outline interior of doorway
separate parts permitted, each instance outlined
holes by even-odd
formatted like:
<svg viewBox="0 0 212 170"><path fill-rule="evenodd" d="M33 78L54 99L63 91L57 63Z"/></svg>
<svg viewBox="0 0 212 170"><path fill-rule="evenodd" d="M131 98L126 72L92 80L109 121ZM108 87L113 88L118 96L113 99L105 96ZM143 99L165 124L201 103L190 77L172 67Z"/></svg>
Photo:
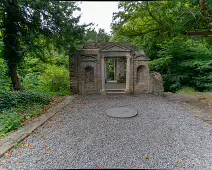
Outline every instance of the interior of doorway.
<svg viewBox="0 0 212 170"><path fill-rule="evenodd" d="M126 61L122 59L122 60L118 58L107 58L105 64L106 62L106 67L105 74L106 72L105 78L106 76L105 86L106 90L121 90L125 91L126 89Z"/></svg>
<svg viewBox="0 0 212 170"><path fill-rule="evenodd" d="M117 82L115 75L116 75L116 69L115 71L116 67L116 60L112 58L111 59L107 59L107 68L106 66L107 70L106 69L107 73L107 80L105 81L110 82Z"/></svg>

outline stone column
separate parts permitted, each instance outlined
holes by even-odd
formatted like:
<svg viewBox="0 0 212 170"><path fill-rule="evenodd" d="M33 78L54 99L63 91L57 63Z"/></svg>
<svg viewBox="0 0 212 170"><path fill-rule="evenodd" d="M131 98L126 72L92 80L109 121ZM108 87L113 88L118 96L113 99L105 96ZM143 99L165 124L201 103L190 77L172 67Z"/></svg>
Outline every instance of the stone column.
<svg viewBox="0 0 212 170"><path fill-rule="evenodd" d="M105 77L105 81L109 80L108 79L108 66L106 58L104 61L104 65L105 71L104 73Z"/></svg>
<svg viewBox="0 0 212 170"><path fill-rule="evenodd" d="M126 73L126 92L129 92L130 80L130 56L127 56L127 60Z"/></svg>
<svg viewBox="0 0 212 170"><path fill-rule="evenodd" d="M104 56L101 56L101 82L102 86L101 90L101 94L104 94L102 95L106 94L105 87L105 60Z"/></svg>
<svg viewBox="0 0 212 170"><path fill-rule="evenodd" d="M116 80L116 59L114 59L114 80Z"/></svg>

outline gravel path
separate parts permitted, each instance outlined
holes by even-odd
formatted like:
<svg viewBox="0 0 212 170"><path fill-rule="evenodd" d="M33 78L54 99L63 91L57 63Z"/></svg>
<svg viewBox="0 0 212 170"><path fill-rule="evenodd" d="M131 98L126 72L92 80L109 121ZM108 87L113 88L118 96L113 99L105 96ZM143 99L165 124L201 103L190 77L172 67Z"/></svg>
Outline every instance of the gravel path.
<svg viewBox="0 0 212 170"><path fill-rule="evenodd" d="M169 101L166 98L149 95L143 95L139 96L122 94L124 95L115 95L107 96L95 95L79 96L63 110L57 114L49 121L39 128L30 136L17 148L0 159L1 168L5 167L11 169L43 169L86 168L131 168L155 168L159 169L163 168L174 169L196 169L207 170L212 169L212 125L206 123L188 113L180 104ZM124 106L135 109L139 112L136 117L125 119L112 118L104 114L105 110L112 107L119 107Z"/></svg>

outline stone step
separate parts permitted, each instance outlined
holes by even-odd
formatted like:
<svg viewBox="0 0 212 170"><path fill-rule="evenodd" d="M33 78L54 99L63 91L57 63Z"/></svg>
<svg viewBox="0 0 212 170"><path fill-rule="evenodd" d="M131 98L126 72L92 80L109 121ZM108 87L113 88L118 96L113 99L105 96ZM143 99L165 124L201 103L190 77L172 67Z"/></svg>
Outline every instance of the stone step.
<svg viewBox="0 0 212 170"><path fill-rule="evenodd" d="M106 94L125 94L127 92L123 91L117 92L118 91L114 92L116 91L112 92L106 92Z"/></svg>
<svg viewBox="0 0 212 170"><path fill-rule="evenodd" d="M122 88L124 89L104 89L107 91L125 91L127 89Z"/></svg>
<svg viewBox="0 0 212 170"><path fill-rule="evenodd" d="M119 94L124 93L122 94L126 93L125 90L125 89L106 89L106 93L109 94Z"/></svg>
<svg viewBox="0 0 212 170"><path fill-rule="evenodd" d="M116 83L117 85L117 80L107 80L106 83Z"/></svg>

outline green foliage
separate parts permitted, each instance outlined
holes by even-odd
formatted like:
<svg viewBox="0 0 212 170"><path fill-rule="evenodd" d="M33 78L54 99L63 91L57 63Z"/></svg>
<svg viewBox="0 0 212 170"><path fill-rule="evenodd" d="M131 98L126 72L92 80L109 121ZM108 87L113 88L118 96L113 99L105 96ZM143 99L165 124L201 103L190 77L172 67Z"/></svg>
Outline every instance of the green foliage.
<svg viewBox="0 0 212 170"><path fill-rule="evenodd" d="M167 91L175 91L185 86L193 87L199 91L211 91L212 87L211 83L212 81L211 77L212 69L212 55L211 48L207 48L207 43L204 41L200 41L207 38L186 38L176 37L159 45L162 47L157 54L158 59L156 59L150 62L150 67L152 70L161 72L165 81L164 86Z"/></svg>
<svg viewBox="0 0 212 170"><path fill-rule="evenodd" d="M23 123L27 120L29 120L33 117L37 117L42 113L44 108L43 105L38 104L34 104L27 107L23 106L20 106L16 108L12 108L7 110L4 110L0 115L0 136L2 136L9 132L11 132L17 129L22 127Z"/></svg>
<svg viewBox="0 0 212 170"><path fill-rule="evenodd" d="M92 30L90 29L85 31L84 36L84 42L87 43L87 42L94 43L109 42L110 36L111 35L108 35L105 31L105 30L100 28L97 33L93 28Z"/></svg>
<svg viewBox="0 0 212 170"><path fill-rule="evenodd" d="M34 1L28 0L16 0L10 1L6 0L2 0L0 4L0 19L0 25L1 37L4 43L3 50L3 57L5 60L8 67L8 74L11 78L14 90L22 90L21 83L18 78L17 69L18 65L23 61L25 57L31 56L40 58L44 61L49 60L43 56L46 51L51 51L53 46L54 47L65 52L66 55L72 53L83 41L83 37L85 29L88 25L78 25L79 20L80 16L74 18L73 12L80 10L78 6L77 2L65 2L61 1L41 0Z"/></svg>
<svg viewBox="0 0 212 170"><path fill-rule="evenodd" d="M64 95L68 95L70 94L69 89L69 85L70 81L69 76L69 72L67 69L59 67L53 65L49 65L45 71L44 74L39 77L39 81L40 81L43 87L43 91L44 90L50 93Z"/></svg>
<svg viewBox="0 0 212 170"><path fill-rule="evenodd" d="M108 79L110 80L114 80L114 61L115 63L114 59L109 59L107 63L108 65L108 71L107 69L108 73Z"/></svg>
<svg viewBox="0 0 212 170"><path fill-rule="evenodd" d="M176 93L179 94L191 94L196 93L195 89L190 87L183 87L183 88L177 91Z"/></svg>
<svg viewBox="0 0 212 170"><path fill-rule="evenodd" d="M46 95L39 93L23 91L13 92L5 91L0 93L0 112L1 112L8 109L13 108L15 108L24 105L25 107L30 105L39 104L45 104L45 105L49 104L52 100L51 98Z"/></svg>
<svg viewBox="0 0 212 170"><path fill-rule="evenodd" d="M184 0L174 0L170 1L145 1L147 2L139 1L123 1L119 3L119 7L120 11L114 14L113 19L113 29L116 36L123 35L129 37L142 36L148 34L156 34L154 35L166 38L172 36L172 35L185 34L190 31L208 31L212 28L211 21L210 12L208 13L202 10L200 4L194 4L188 1Z"/></svg>
<svg viewBox="0 0 212 170"><path fill-rule="evenodd" d="M212 37L198 37L186 36L190 32L210 32L212 28L211 22L212 22L211 11L209 7L212 3L208 1L206 5L192 0L187 1L185 0L174 0L172 1L161 1L147 2L141 1L133 2L120 2L119 5L120 11L114 14L113 23L113 36L110 40L126 43L128 42L136 46L137 50L143 49L147 55L151 60L149 64L151 71L156 71L161 73L163 78L165 91L170 91L174 92L185 87L191 87L198 91L212 91L212 45Z"/></svg>
<svg viewBox="0 0 212 170"><path fill-rule="evenodd" d="M48 95L45 95L40 93L36 93L24 91L19 91L13 92L9 91L5 91L0 93L0 136L4 135L8 132L18 129L16 128L20 128L25 121L31 119L32 117L36 117L40 115L44 109L44 105L48 105L49 103L53 101Z"/></svg>
<svg viewBox="0 0 212 170"><path fill-rule="evenodd" d="M9 77L7 75L7 68L5 63L3 59L0 58L0 92L6 90L10 90L11 88L11 81Z"/></svg>
<svg viewBox="0 0 212 170"><path fill-rule="evenodd" d="M34 72L26 74L23 80L23 85L27 90L36 92L40 92L44 94L57 95L68 95L70 94L69 89L69 84L70 80L69 77L69 73L68 69L54 65L48 65L45 67L45 71L43 73L39 72Z"/></svg>

